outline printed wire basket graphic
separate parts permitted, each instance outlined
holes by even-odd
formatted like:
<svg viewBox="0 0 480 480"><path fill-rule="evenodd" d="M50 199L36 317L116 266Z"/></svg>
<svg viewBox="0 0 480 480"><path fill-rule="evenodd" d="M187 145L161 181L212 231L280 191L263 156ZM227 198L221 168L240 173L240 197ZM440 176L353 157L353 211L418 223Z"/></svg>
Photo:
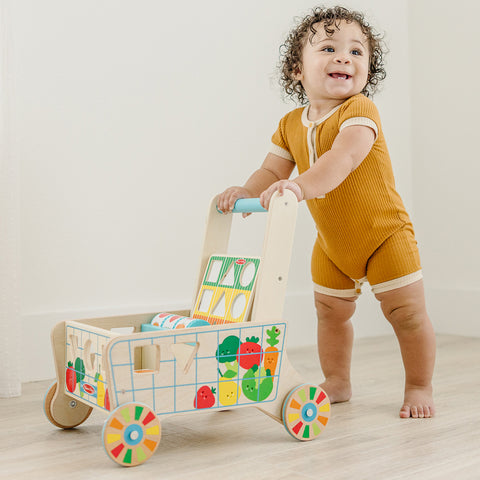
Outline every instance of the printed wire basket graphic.
<svg viewBox="0 0 480 480"><path fill-rule="evenodd" d="M284 341L285 323L263 325L253 324L242 324L230 326L219 326L214 329L199 329L194 333L166 332L162 335L139 338L117 338L108 349L110 372L113 386L112 397L116 405L127 402L142 402L150 405L157 415L189 412L204 408L223 408L227 406L238 406L267 401L275 401L277 393L279 372L281 368ZM267 343L269 339L276 344L273 348Z"/></svg>

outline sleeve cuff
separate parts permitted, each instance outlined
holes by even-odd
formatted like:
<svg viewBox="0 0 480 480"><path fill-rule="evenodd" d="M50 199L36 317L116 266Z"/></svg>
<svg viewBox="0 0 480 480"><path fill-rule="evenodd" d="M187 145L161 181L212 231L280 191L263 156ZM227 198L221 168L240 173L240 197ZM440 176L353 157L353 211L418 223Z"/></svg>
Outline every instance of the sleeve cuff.
<svg viewBox="0 0 480 480"><path fill-rule="evenodd" d="M352 117L343 122L340 126L340 131L349 126L356 126L356 125L369 127L370 128L374 131L375 135L375 140L377 139L378 135L378 128L376 124L372 119L365 117Z"/></svg>
<svg viewBox="0 0 480 480"><path fill-rule="evenodd" d="M273 143L272 142L269 152L290 161L294 162L294 160L290 152Z"/></svg>

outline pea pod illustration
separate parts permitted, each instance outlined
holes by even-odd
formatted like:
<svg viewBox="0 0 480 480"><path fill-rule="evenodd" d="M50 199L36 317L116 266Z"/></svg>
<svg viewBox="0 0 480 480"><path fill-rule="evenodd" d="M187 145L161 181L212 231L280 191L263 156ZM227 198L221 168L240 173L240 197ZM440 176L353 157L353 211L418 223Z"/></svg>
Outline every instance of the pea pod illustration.
<svg viewBox="0 0 480 480"><path fill-rule="evenodd" d="M249 400L256 401L263 401L270 395L273 389L273 380L269 369L260 368L255 364L244 374L242 381L242 390L244 394Z"/></svg>

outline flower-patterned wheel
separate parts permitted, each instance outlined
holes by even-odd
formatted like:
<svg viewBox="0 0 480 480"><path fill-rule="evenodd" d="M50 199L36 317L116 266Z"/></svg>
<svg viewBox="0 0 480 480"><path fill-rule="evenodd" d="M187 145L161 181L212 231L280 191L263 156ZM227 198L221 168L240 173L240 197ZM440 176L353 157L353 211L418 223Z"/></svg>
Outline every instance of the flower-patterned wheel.
<svg viewBox="0 0 480 480"><path fill-rule="evenodd" d="M294 438L303 441L313 440L319 436L326 426L330 416L330 402L327 395L322 388L317 385L305 384L296 387L290 392L283 403L282 414L283 422L286 429Z"/></svg>
<svg viewBox="0 0 480 480"><path fill-rule="evenodd" d="M113 461L123 466L136 466L148 460L153 454L160 443L161 433L160 423L158 418L154 412L146 405L138 403L129 403L118 406L108 417L104 425L102 434L104 446L107 454Z"/></svg>

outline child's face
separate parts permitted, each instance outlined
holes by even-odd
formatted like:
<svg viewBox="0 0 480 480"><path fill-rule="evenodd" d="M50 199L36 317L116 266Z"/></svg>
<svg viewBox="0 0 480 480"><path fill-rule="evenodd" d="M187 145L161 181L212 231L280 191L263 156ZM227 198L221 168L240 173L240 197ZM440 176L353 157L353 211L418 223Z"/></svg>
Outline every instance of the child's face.
<svg viewBox="0 0 480 480"><path fill-rule="evenodd" d="M301 70L296 74L296 79L301 81L310 102L326 100L344 100L361 92L367 83L369 70L369 58L370 54L367 39L356 22L348 23L342 21L331 36L327 35L321 23L315 25L317 32L311 42L307 40L303 49Z"/></svg>

